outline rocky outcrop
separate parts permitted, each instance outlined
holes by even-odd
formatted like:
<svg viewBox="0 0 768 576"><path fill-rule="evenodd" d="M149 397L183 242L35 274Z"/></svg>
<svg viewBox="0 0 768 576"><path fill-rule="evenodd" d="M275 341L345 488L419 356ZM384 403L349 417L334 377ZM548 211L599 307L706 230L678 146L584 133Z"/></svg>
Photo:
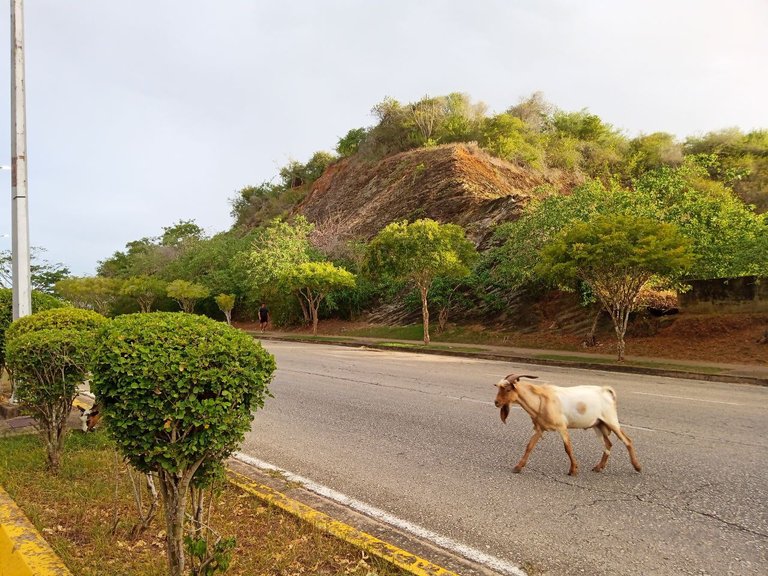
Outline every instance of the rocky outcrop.
<svg viewBox="0 0 768 576"><path fill-rule="evenodd" d="M376 161L368 161L355 157L343 159L331 166L313 185L309 194L294 210L317 224L331 220L342 222L346 236L368 239L392 221L431 218L441 222L459 224L465 228L469 236L479 243L486 239L495 224L516 219L529 199L547 189L567 192L577 182L560 180L529 169L525 169L491 156L472 144L455 144L428 148L414 149Z"/></svg>

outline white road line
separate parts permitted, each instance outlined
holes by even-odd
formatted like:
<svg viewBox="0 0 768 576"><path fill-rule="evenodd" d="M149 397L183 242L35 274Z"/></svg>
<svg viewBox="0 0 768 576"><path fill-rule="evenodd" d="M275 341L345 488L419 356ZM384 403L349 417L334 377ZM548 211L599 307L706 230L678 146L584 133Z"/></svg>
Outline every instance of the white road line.
<svg viewBox="0 0 768 576"><path fill-rule="evenodd" d="M638 426L634 426L625 424L621 424L621 429L626 428L640 430L651 432L656 432L656 430L644 427Z"/></svg>
<svg viewBox="0 0 768 576"><path fill-rule="evenodd" d="M493 406L494 402L479 400L467 397L463 397L447 396L448 399L460 401L464 401Z"/></svg>
<svg viewBox="0 0 768 576"><path fill-rule="evenodd" d="M475 562L486 566L491 569L510 576L528 576L519 566L460 543L454 540L431 531L425 528L394 516L380 509L355 499L315 482L243 453L237 451L233 456L238 460L261 469L279 472L289 481L300 483L303 487L317 494L360 512L368 516L384 522L435 544Z"/></svg>
<svg viewBox="0 0 768 576"><path fill-rule="evenodd" d="M666 398L680 399L692 401L710 403L730 405L737 406L743 405L740 403L721 401L709 400L698 398L677 396L673 395L656 394L643 392L629 392L633 394L652 396Z"/></svg>

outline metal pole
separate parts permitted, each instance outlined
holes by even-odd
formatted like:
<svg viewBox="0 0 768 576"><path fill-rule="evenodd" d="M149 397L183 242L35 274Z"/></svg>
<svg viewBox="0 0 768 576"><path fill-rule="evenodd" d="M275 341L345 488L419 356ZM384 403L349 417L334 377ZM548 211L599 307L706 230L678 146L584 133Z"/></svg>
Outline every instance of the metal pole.
<svg viewBox="0 0 768 576"><path fill-rule="evenodd" d="M11 101L11 110L12 202L12 264L13 286L13 318L16 319L31 314L31 293L30 254L27 189L27 157L26 134L25 88L24 46L23 41L23 0L11 0L11 74L12 78Z"/></svg>

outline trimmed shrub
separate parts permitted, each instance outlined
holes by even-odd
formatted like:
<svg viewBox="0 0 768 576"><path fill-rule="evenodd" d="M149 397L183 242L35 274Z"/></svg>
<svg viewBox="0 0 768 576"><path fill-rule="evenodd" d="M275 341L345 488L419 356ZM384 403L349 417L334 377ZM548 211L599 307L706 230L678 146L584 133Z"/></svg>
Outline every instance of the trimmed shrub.
<svg viewBox="0 0 768 576"><path fill-rule="evenodd" d="M19 319L13 322L6 332L6 339L9 340L26 333L44 330L68 330L92 332L103 326L109 320L99 313L89 310L74 308L56 308L39 312Z"/></svg>
<svg viewBox="0 0 768 576"><path fill-rule="evenodd" d="M12 298L12 290L8 288L0 288L0 372L5 366L5 335L6 331L13 321ZM69 307L70 305L50 295L37 291L32 291L32 312L34 313L51 309Z"/></svg>
<svg viewBox="0 0 768 576"><path fill-rule="evenodd" d="M205 317L179 313L149 313L120 316L101 330L97 358L93 366L93 388L109 421L108 429L123 456L140 471L158 473L166 516L167 550L170 572L174 576L183 575L185 561L183 545L185 510L189 488L198 473L209 473L236 449L249 429L253 411L263 406L275 368L274 358L247 334Z"/></svg>
<svg viewBox="0 0 768 576"><path fill-rule="evenodd" d="M8 367L13 379L15 396L20 406L36 420L41 435L45 443L49 469L54 473L58 473L61 453L67 431L67 421L73 400L77 393L79 384L87 378L96 345L95 336L98 328L109 320L93 312L69 308L61 308L38 313L20 319L13 323L6 333L6 350Z"/></svg>

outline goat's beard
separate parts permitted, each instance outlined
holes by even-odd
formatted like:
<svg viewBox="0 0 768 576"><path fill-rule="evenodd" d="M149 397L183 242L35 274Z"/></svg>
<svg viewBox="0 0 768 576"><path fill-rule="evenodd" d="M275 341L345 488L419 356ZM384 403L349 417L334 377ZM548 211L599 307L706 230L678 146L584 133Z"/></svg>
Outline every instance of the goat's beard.
<svg viewBox="0 0 768 576"><path fill-rule="evenodd" d="M506 420L510 412L510 408L509 404L504 404L500 409L500 416L503 423L506 423Z"/></svg>

